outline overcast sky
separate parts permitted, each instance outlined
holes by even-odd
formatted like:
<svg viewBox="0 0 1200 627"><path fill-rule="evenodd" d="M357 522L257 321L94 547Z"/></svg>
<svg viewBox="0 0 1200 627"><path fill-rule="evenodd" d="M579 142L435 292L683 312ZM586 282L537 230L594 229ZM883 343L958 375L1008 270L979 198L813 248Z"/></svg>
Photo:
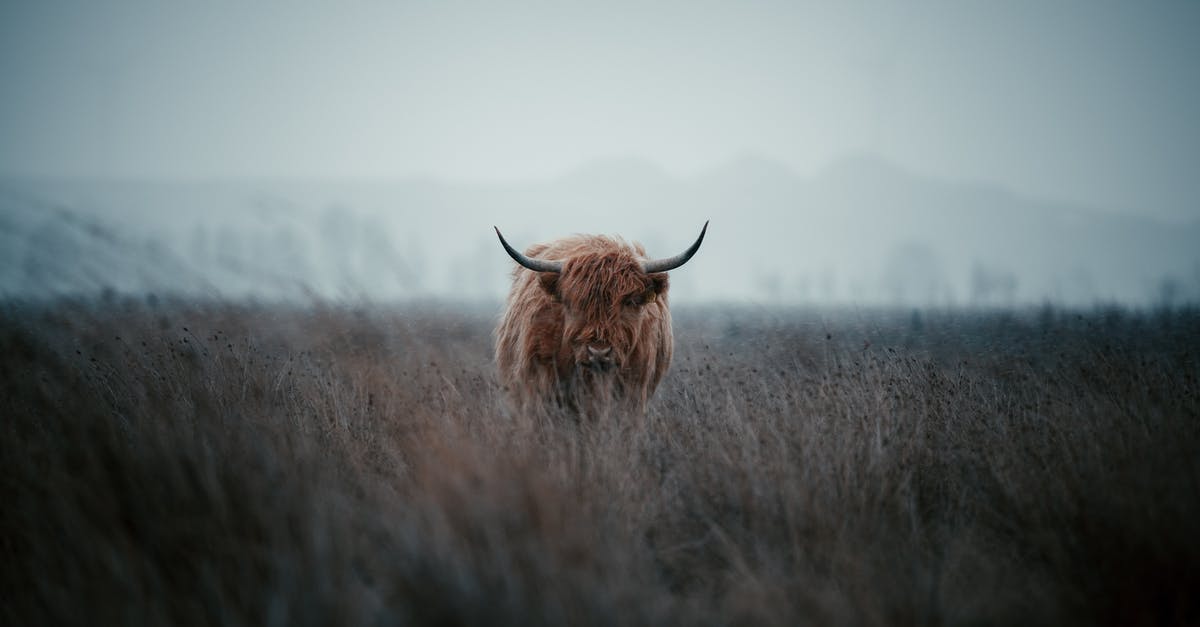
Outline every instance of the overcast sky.
<svg viewBox="0 0 1200 627"><path fill-rule="evenodd" d="M599 158L644 158L677 175L693 175L746 155L775 159L806 175L849 155L874 153L912 170L937 177L991 182L1029 196L1121 211L1200 219L1200 3L976 2L799 5L795 3L521 3L301 3L3 2L0 8L0 174L155 178L432 176L450 180L525 180L552 177Z"/></svg>

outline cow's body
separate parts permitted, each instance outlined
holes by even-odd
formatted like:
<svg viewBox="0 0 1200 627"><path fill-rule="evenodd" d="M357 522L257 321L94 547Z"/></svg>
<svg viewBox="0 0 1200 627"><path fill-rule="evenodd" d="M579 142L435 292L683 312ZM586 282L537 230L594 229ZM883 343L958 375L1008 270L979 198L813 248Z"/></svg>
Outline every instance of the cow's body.
<svg viewBox="0 0 1200 627"><path fill-rule="evenodd" d="M646 255L642 246L603 236L575 236L529 247L526 257L562 262L560 272L537 272L520 266L515 269L507 306L494 335L499 379L511 409L524 413L560 408L588 414L612 409L641 412L669 367L673 350L671 317L667 301L668 282L666 272L645 272Z"/></svg>

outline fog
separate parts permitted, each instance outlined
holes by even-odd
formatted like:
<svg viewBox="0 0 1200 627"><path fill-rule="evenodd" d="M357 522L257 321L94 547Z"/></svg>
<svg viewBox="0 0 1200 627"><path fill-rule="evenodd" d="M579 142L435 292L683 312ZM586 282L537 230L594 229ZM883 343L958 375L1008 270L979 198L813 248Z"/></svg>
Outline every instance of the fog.
<svg viewBox="0 0 1200 627"><path fill-rule="evenodd" d="M674 301L879 305L1157 304L1200 300L1200 128L1194 113L1200 110L1200 5L1079 3L982 5L971 3L862 4L710 3L587 6L357 3L337 7L284 3L169 5L124 2L3 4L0 14L0 295L36 297L84 293L174 294L265 299L306 297L499 299L511 264L493 237L496 224L517 247L575 232L616 234L645 243L653 257L679 253L711 219L710 233L696 259L672 274Z"/></svg>

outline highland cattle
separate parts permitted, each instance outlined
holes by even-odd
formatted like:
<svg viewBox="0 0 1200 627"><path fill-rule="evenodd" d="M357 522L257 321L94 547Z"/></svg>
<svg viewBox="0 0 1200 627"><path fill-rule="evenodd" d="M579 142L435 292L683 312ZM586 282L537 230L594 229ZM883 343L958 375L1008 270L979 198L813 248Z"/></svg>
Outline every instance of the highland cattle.
<svg viewBox="0 0 1200 627"><path fill-rule="evenodd" d="M499 380L510 410L525 413L556 409L591 415L610 410L642 412L671 364L673 349L671 318L668 302L668 272L682 266L698 251L707 230L708 222L689 249L673 257L650 260L641 244L607 236L577 235L529 247L524 254L511 247L496 228L503 249L517 262L506 308L495 331L495 353Z"/></svg>

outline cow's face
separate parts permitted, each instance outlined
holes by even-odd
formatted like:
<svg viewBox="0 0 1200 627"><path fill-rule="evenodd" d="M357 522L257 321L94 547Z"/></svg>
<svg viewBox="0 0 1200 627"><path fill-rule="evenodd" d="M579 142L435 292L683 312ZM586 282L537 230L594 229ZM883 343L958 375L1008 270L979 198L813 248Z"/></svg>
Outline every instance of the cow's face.
<svg viewBox="0 0 1200 627"><path fill-rule="evenodd" d="M606 254L582 255L566 260L560 273L543 273L538 277L542 288L563 306L563 333L559 356L559 364L573 364L575 368L597 372L613 371L625 366L653 316L661 315L669 282L666 273L646 274L632 254L611 252Z"/></svg>

